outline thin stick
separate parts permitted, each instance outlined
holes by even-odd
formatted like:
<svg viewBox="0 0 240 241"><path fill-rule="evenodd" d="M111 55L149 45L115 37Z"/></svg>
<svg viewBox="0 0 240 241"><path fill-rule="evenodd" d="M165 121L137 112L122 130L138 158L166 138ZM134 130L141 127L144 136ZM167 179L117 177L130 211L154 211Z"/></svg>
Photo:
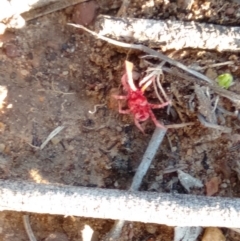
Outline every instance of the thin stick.
<svg viewBox="0 0 240 241"><path fill-rule="evenodd" d="M222 131L224 133L230 133L232 132L232 128L227 127L218 125L216 124L210 123L206 121L204 117L200 114L197 115L200 122L203 126L214 129Z"/></svg>
<svg viewBox="0 0 240 241"><path fill-rule="evenodd" d="M227 61L225 62L212 64L201 67L202 66L189 67L195 70L202 70L210 68L218 67L226 65L232 65L236 64L232 61Z"/></svg>
<svg viewBox="0 0 240 241"><path fill-rule="evenodd" d="M29 219L29 215L23 215L23 221L25 229L30 241L37 241L37 239L35 237L30 225Z"/></svg>
<svg viewBox="0 0 240 241"><path fill-rule="evenodd" d="M125 43L102 36L88 29L81 25L70 23L67 24L76 27L82 29L93 35L114 45L126 48L135 49L139 50L154 56L167 62L179 68L184 70L189 73L199 78L208 82L209 83L213 83L213 81L206 76L196 71L189 68L181 63L170 58L154 50L143 45Z"/></svg>
<svg viewBox="0 0 240 241"><path fill-rule="evenodd" d="M135 191L139 190L141 184L143 179L147 172L164 138L166 133L166 129L164 129L156 127L156 128L149 143L147 148L144 154L141 162L135 174L130 188L129 191Z"/></svg>
<svg viewBox="0 0 240 241"><path fill-rule="evenodd" d="M158 150L160 145L162 142L164 138L166 133L166 129L164 129L156 127L151 139L145 152L141 162L137 169L136 173L135 174L131 185L129 191L136 191L140 188L142 181L148 170ZM120 236L122 231L123 225L124 227L125 221L123 220L117 220L114 225L110 231L106 236L103 241L117 240Z"/></svg>
<svg viewBox="0 0 240 241"><path fill-rule="evenodd" d="M194 122L187 122L185 123L175 124L163 125L168 129L173 129L182 128L188 126L194 125Z"/></svg>
<svg viewBox="0 0 240 241"><path fill-rule="evenodd" d="M240 95L237 94L231 91L229 91L220 87L215 83L211 84L206 83L206 85L210 88L215 92L221 96L225 97L230 100L235 104L237 108L240 108ZM196 82L199 80L195 78L179 71L175 68L171 68L163 67L163 71L164 71L171 74L175 75L175 76L195 82Z"/></svg>
<svg viewBox="0 0 240 241"><path fill-rule="evenodd" d="M122 4L117 14L118 17L122 16L123 17L126 15L127 9L130 3L130 0L123 0L122 3Z"/></svg>
<svg viewBox="0 0 240 241"><path fill-rule="evenodd" d="M157 193L153 192L126 191L120 190L80 187L76 187L52 184L40 184L7 180L0 180L0 193L1 197L0 208L0 212L5 210L51 214L58 215L88 217L106 219L113 219L151 223L164 224L170 226L206 226L239 228L240 208L240 198L235 198L213 197L178 194Z"/></svg>

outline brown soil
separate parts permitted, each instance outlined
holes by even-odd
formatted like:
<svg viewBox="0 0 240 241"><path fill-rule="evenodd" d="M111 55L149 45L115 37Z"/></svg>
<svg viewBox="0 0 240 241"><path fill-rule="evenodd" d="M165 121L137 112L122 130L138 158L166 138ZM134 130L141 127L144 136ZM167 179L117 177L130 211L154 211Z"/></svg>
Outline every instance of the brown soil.
<svg viewBox="0 0 240 241"><path fill-rule="evenodd" d="M1 109L0 120L0 153L2 161L0 179L23 180L40 183L59 183L69 185L108 188L127 189L154 130L154 125L150 120L144 123L146 135L141 134L130 116L118 114L117 103L110 97L113 92L119 91L126 58L134 62L137 71L142 74L146 69L139 59L140 54L112 46L66 24L71 21L74 7L29 21L24 28L17 30L10 30L0 37L0 85L7 87L8 93ZM167 115L165 110L158 110L154 113L165 123L195 122L193 126L180 129L170 130L142 185L142 190L152 190L162 192L170 192L187 193L178 181L170 187L177 173L163 174L164 169L184 164L184 171L199 179L204 183L217 176L220 181L219 190L215 195L226 197L239 197L239 182L236 170L236 162L239 158L238 149L238 135L220 135L217 139L210 130L200 125L195 113L191 113L188 106L188 98L193 92L193 84L166 74L164 86L172 96L177 113L175 117ZM182 6L182 1L168 1L158 0L146 1L132 0L126 15L130 17L183 20L190 20L227 25L238 25L240 21L240 7L238 3L219 0L211 1L195 1L189 11ZM62 240L78 241L82 239L81 231L86 223L98 233L98 241L111 229L113 221L70 217L30 214L30 223L37 240L50 240L50 234L57 233ZM169 241L173 239L173 228L154 224L126 223L121 240L158 241ZM228 52L222 53L198 50L180 50L174 58L187 65L197 63L204 66L210 63L223 62L233 59L238 62L240 54ZM0 240L7 241L29 240L22 222L22 213L2 212L0 216ZM232 91L239 93L239 68L237 64L234 68L226 66L207 71L215 76L225 72L231 72L234 76L235 85L231 87ZM100 6L98 12L116 15L119 4L106 1L98 1ZM66 126L41 152L32 146L40 145L57 126ZM240 130L237 117L227 116L225 125L233 129L232 134L237 134ZM227 99L221 99L222 106L230 111L234 110L232 104ZM239 240L238 236L228 230L222 230L229 240ZM158 102L151 87L146 95L154 102ZM196 190L191 193L205 195L205 190ZM92 114L96 105L102 105ZM106 2L110 2L108 9Z"/></svg>

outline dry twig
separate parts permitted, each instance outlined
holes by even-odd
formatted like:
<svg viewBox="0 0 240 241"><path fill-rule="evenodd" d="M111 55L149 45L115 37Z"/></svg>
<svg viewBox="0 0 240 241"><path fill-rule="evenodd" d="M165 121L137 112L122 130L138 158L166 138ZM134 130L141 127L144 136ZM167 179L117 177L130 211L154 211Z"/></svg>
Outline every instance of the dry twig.
<svg viewBox="0 0 240 241"><path fill-rule="evenodd" d="M223 89L217 85L214 81L210 79L206 76L196 71L189 68L181 63L170 58L154 50L143 45L133 44L124 43L119 41L108 38L109 37L102 36L84 27L85 26L70 23L67 25L69 25L82 29L95 36L96 37L108 42L109 43L118 46L126 48L134 49L142 51L146 53L169 63L181 69L202 80L206 81L211 89L220 95L225 97L229 99L236 104L236 106L240 108L240 96L232 92L225 89ZM163 71L167 69L163 67Z"/></svg>
<svg viewBox="0 0 240 241"><path fill-rule="evenodd" d="M7 180L0 180L0 193L1 197L0 210L18 211L40 213L69 216L70 215L85 217L119 220L135 221L147 223L153 223L164 224L170 226L179 226L180 223L183 226L206 226L238 228L239 224L240 210L240 199L236 198L213 197L178 194L157 193L153 192L126 191L118 190L69 186L48 184L40 184Z"/></svg>
<svg viewBox="0 0 240 241"><path fill-rule="evenodd" d="M3 11L0 10L0 21L2 21L6 19L8 19L17 14L22 14L23 17L25 21L27 21L46 15L60 10L76 4L81 3L88 1L89 0L47 0L29 1L17 1L11 0L9 1L5 0L1 0L1 9L5 10Z"/></svg>
<svg viewBox="0 0 240 241"><path fill-rule="evenodd" d="M231 91L229 91L220 87L215 83L213 82L212 84L206 83L204 84L206 85L215 92L221 96L222 96L232 101L236 106L236 108L240 108L240 95L237 94ZM179 77L185 79L189 80L195 83L199 81L199 80L193 77L179 71L175 68L173 68L163 67L163 71L167 72L168 73L172 74L179 78Z"/></svg>
<svg viewBox="0 0 240 241"><path fill-rule="evenodd" d="M177 50L186 48L203 49L222 51L240 51L240 27L225 26L191 21L157 20L149 19L127 18L123 18L104 15L99 15L95 23L95 30L101 35L108 36L114 39L131 42L147 45L153 48L160 48L164 51L173 49Z"/></svg>
<svg viewBox="0 0 240 241"><path fill-rule="evenodd" d="M135 174L131 185L129 191L136 191L139 189L143 179L147 172L158 150L160 145L162 142L164 138L166 133L166 129L164 129L156 127L151 139L145 152L141 162L137 169L136 173ZM122 220L117 220L111 230L106 236L104 240L105 241L107 241L116 240L121 234L122 229L126 221Z"/></svg>
<svg viewBox="0 0 240 241"><path fill-rule="evenodd" d="M130 0L123 0L122 3L122 4L117 14L118 17L121 17L119 16L124 17L126 15L127 9L130 3Z"/></svg>

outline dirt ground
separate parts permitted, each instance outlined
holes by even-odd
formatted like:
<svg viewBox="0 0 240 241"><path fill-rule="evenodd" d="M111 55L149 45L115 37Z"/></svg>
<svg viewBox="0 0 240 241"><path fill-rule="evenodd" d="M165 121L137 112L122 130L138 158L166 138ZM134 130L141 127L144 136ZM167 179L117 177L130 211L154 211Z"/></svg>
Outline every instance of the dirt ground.
<svg viewBox="0 0 240 241"><path fill-rule="evenodd" d="M143 75L146 67L140 59L141 53L118 48L97 39L68 25L76 8L72 7L27 22L26 26L18 30L9 30L0 37L0 83L3 94L7 89L7 96L1 106L0 123L0 134L1 179L24 180L40 183L59 183L68 185L107 188L127 189L154 130L154 125L150 119L143 124L146 134L144 136L135 125L131 116L119 114L117 104L110 94L121 91L121 79L124 69L124 61L128 59L135 63L137 72ZM164 87L172 98L176 115L167 115L165 109L153 111L164 124L174 124L184 122L195 122L192 126L179 129L170 129L140 189L150 191L188 193L176 179L176 172L168 173L164 170L181 166L182 170L206 183L212 180L217 180L217 190L213 195L236 198L240 195L238 172L240 129L239 120L236 116L224 115L225 125L232 128L232 134L221 134L216 137L211 130L201 125L195 112L189 111L189 99L193 91L194 84L189 81L166 74ZM240 3L220 0L208 1L195 1L188 11L184 5L184 1L168 1L158 0L144 1L132 0L126 16L142 18L182 20L186 21L193 20L209 23L236 26L240 23ZM112 228L113 220L99 220L83 218L30 214L30 223L37 240L61 240L78 241L82 240L82 229L86 224L91 226L96 232L95 240L99 240ZM179 50L173 58L187 65L197 64L201 66L233 60L235 65L207 69L202 72L213 78L226 72L232 73L235 84L229 89L240 95L240 83L239 54L228 52L220 53L212 51L194 50ZM154 224L126 223L121 240L144 241L173 241L173 228ZM0 240L7 241L29 240L22 222L22 213L2 212L0 216ZM116 16L118 3L114 5L112 1L98 1L98 12ZM58 125L66 127L41 151L36 149ZM240 240L239 234L227 229L221 229L227 240ZM230 101L220 97L221 106L233 114L235 110ZM146 95L153 103L158 101L151 86ZM192 194L206 195L206 188L192 190ZM50 237L54 234L58 235L56 239Z"/></svg>

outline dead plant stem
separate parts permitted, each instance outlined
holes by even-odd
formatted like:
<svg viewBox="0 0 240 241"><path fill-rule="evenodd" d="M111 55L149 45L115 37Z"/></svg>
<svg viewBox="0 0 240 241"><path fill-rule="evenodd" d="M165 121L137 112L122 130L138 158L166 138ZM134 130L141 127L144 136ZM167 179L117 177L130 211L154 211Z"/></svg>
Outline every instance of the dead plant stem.
<svg viewBox="0 0 240 241"><path fill-rule="evenodd" d="M30 241L37 241L37 240L34 235L34 234L30 225L29 219L29 215L23 215L23 221L25 229Z"/></svg>
<svg viewBox="0 0 240 241"><path fill-rule="evenodd" d="M141 162L137 169L137 170L133 178L132 184L131 185L129 189L129 191L138 191L142 183L142 181L148 170L165 136L167 130L165 129L160 128L156 127L156 128L149 143L147 148L144 154ZM110 231L106 236L104 240L105 241L117 240L120 236L122 231L123 225L124 227L125 221L123 220L117 220L114 225Z"/></svg>
<svg viewBox="0 0 240 241"><path fill-rule="evenodd" d="M124 43L119 41L108 38L88 29L81 25L69 23L67 24L70 25L74 27L82 29L96 37L105 41L111 44L125 48L135 49L141 51L167 62L183 70L200 79L206 81L209 85L209 87L220 95L225 97L229 99L233 102L240 108L240 96L230 91L223 89L220 87L212 80L206 76L194 70L189 68L183 64L163 54L143 45L133 44Z"/></svg>

